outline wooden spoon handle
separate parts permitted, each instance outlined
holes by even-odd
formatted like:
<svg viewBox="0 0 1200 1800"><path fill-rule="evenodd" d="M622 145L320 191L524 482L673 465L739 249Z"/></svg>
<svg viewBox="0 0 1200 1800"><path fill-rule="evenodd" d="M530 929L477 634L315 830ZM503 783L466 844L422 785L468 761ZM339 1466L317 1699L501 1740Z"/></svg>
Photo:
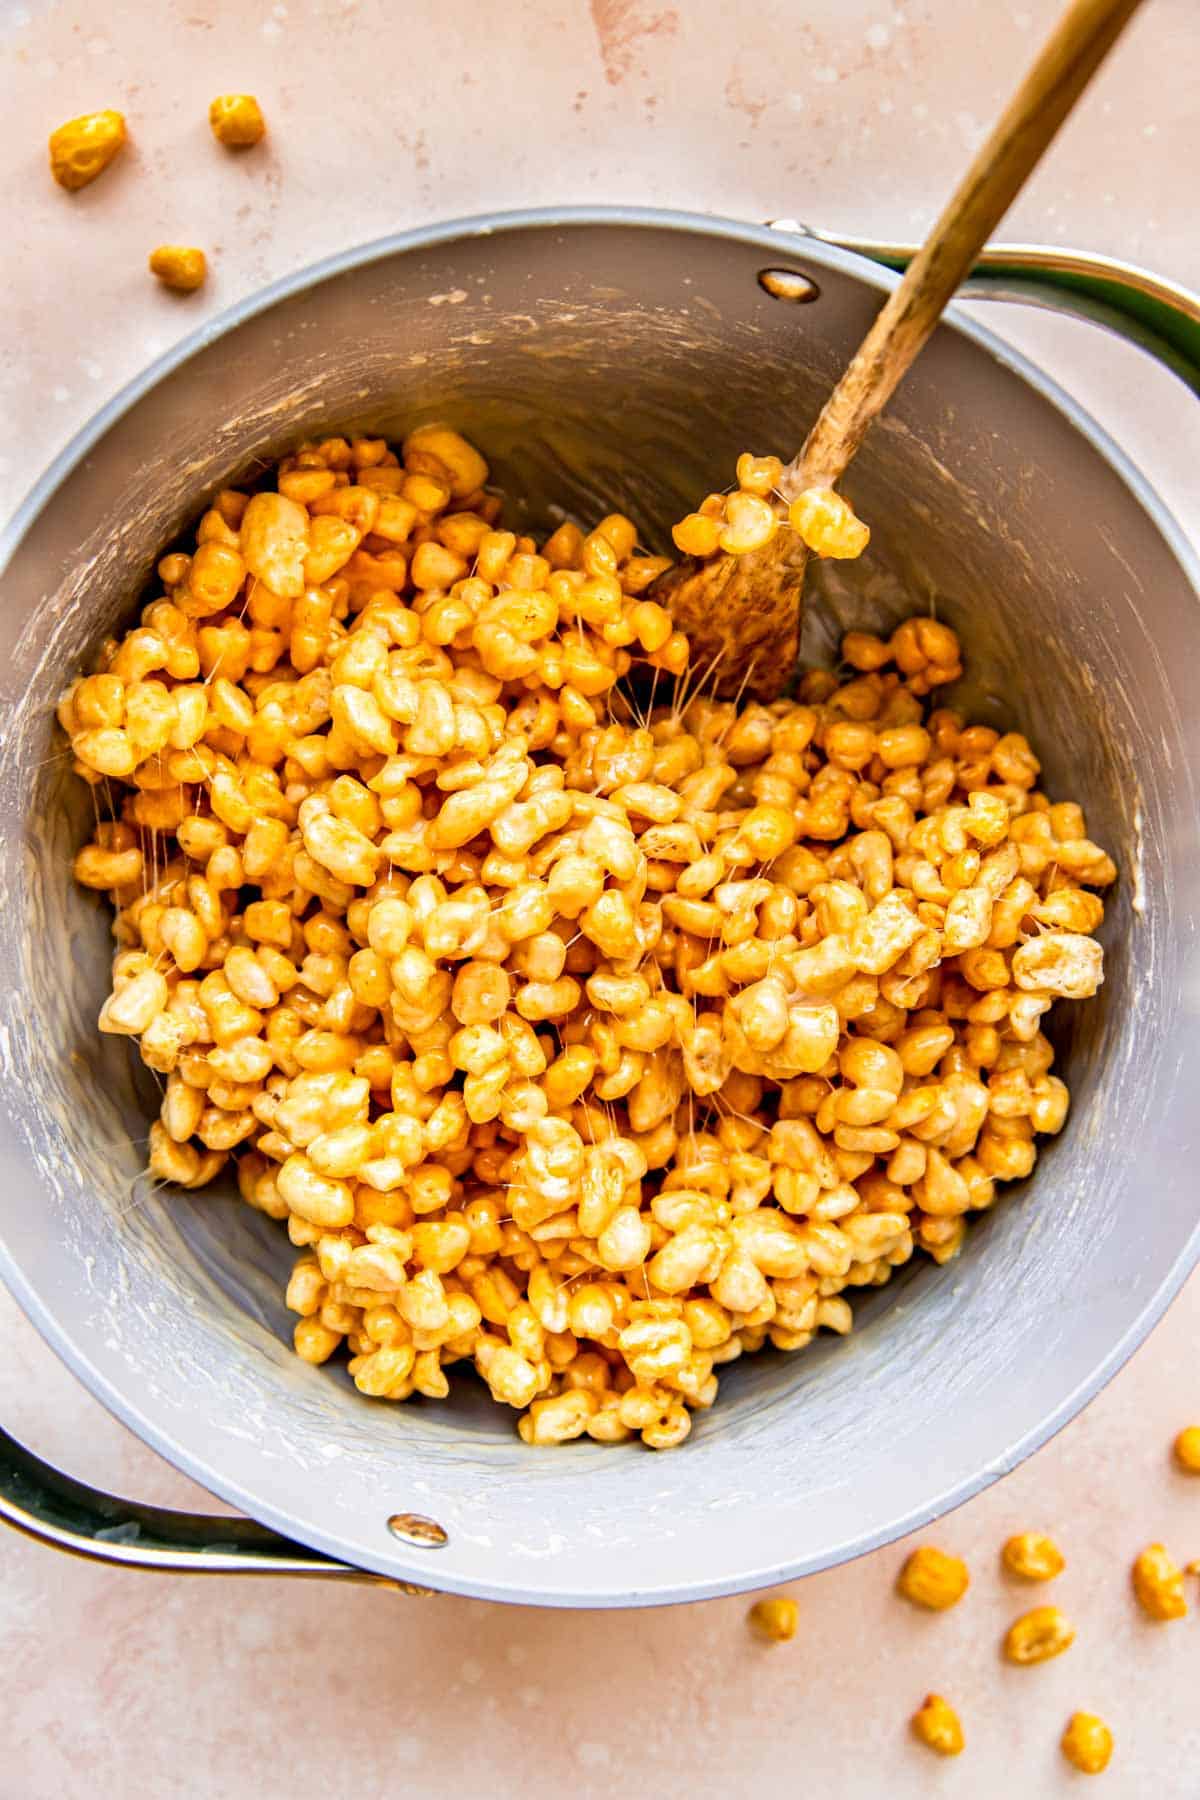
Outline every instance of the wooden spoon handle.
<svg viewBox="0 0 1200 1800"><path fill-rule="evenodd" d="M816 421L800 453L784 473L780 490L789 498L808 486L833 486L840 479L868 429L931 334L943 310L1087 84L1142 0L1072 0L1030 71L975 158L898 287L892 292Z"/></svg>
<svg viewBox="0 0 1200 1800"><path fill-rule="evenodd" d="M802 450L783 472L778 487L785 501L810 486L833 487L842 476L868 429L931 334L950 299L1089 80L1143 0L1073 0L899 284L887 300L817 420ZM663 573L651 590L690 639L693 658L719 672L716 690L772 698L786 684L796 655L806 552L798 533L781 530L759 551L683 561Z"/></svg>

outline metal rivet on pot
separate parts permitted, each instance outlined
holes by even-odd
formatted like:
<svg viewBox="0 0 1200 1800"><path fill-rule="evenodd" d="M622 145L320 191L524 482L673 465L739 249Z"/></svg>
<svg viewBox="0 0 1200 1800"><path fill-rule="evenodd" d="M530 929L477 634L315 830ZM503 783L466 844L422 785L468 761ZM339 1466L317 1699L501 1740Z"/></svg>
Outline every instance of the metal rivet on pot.
<svg viewBox="0 0 1200 1800"><path fill-rule="evenodd" d="M776 267L760 270L757 278L760 286L770 297L798 304L809 303L819 298L820 290L817 284L808 276L797 270Z"/></svg>
<svg viewBox="0 0 1200 1800"><path fill-rule="evenodd" d="M444 1547L448 1540L448 1534L440 1524L425 1516L409 1512L392 1514L387 1521L389 1531L398 1539L412 1546L426 1548Z"/></svg>

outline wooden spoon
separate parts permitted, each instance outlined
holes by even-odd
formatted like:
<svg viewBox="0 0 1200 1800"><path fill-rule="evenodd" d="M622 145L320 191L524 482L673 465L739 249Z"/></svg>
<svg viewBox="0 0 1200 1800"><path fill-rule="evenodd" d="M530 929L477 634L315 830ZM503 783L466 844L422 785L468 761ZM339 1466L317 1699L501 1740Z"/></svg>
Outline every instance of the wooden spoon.
<svg viewBox="0 0 1200 1800"><path fill-rule="evenodd" d="M785 468L777 489L785 504L807 488L832 488L844 473L865 434L932 333L944 309L1091 78L1142 0L1073 0L836 385L797 457ZM719 658L716 691L772 698L788 687L796 664L807 548L797 531L783 527L761 551L685 559L662 574L651 590L690 638L693 664L710 666Z"/></svg>

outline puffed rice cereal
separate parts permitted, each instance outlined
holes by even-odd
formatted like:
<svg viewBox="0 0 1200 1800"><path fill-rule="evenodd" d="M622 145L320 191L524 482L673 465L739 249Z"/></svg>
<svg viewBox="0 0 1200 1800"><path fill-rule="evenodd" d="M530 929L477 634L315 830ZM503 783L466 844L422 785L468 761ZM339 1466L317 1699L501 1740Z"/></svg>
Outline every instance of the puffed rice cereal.
<svg viewBox="0 0 1200 1800"><path fill-rule="evenodd" d="M284 1225L299 1254L287 1290L298 1355L316 1365L343 1351L358 1389L377 1398L444 1397L456 1366L473 1366L534 1447L581 1438L675 1446L716 1397L720 1369L767 1346L789 1353L851 1327L854 1291L883 1284L918 1251L943 1264L959 1251L968 1218L1033 1169L1039 1136L1062 1128L1070 1099L1041 1026L1055 999L1092 995L1102 979L1098 895L1117 875L1075 804L1048 799L1026 738L971 724L930 696L962 671L956 634L929 617L844 640L847 677L810 669L792 698L740 708L711 700L669 615L646 592L667 561L639 549L635 524L613 513L587 531L565 522L543 543L505 528L483 457L453 429L428 424L402 442L332 437L303 445L251 488L219 491L184 549L165 554L141 616L64 695L58 711L80 775L114 805L74 863L78 881L112 896L116 950L99 1029L132 1037L165 1089L148 1156L155 1177L199 1189L233 1161L243 1200ZM752 540L773 460L746 459L712 542Z"/></svg>

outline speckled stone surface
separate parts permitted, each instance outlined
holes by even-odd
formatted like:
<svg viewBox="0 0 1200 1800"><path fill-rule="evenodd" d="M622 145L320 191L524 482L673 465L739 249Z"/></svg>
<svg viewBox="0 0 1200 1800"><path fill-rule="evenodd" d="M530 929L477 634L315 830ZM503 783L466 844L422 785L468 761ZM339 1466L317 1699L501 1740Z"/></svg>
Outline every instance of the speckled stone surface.
<svg viewBox="0 0 1200 1800"><path fill-rule="evenodd" d="M1075 1708L1102 1712L1118 1738L1102 1794L1187 1800L1200 1796L1200 1625L1145 1623L1128 1593L1127 1565L1143 1543L1161 1537L1182 1561L1200 1556L1200 1483L1171 1469L1170 1436L1200 1413L1200 1285L1194 1279L1150 1341L1088 1411L1028 1464L925 1536L967 1556L973 1587L953 1614L918 1616L891 1592L903 1545L798 1585L801 1631L785 1648L752 1641L739 1599L649 1614L552 1614L320 1584L200 1582L103 1572L10 1537L0 1539L0 1656L7 1674L0 1794L14 1800L324 1793L608 1796L817 1792L853 1800L938 1794L1066 1796L1080 1788L1056 1744ZM511 6L387 6L383 0L147 0L12 6L0 1L6 290L0 357L0 515L8 512L77 427L151 357L241 295L328 252L425 220L507 206L625 199L898 236L919 234L1057 9L1054 0L773 1L733 14L714 0L514 0ZM1193 174L1200 147L1194 87L1200 28L1195 0L1152 0L1009 221L1008 238L1098 247L1200 287ZM1121 439L1195 533L1200 407L1131 349L1052 318L988 311L987 320L1032 352ZM198 1508L212 1504L102 1413L1 1294L3 1420L75 1473L147 1499ZM1012 1529L1048 1528L1065 1547L1069 1567L1053 1592L1080 1630L1071 1652L1041 1669L1001 1663L998 1642L1013 1615L1043 1598L1000 1576L997 1550ZM63 118L104 105L127 112L132 146L96 186L70 197L49 181L44 138ZM231 158L208 136L207 101L232 88L258 92L272 128L262 149ZM907 1738L906 1719L930 1687L956 1702L968 1733L964 1758L944 1765ZM187 299L157 290L144 259L163 240L201 243L211 256L209 287Z"/></svg>

